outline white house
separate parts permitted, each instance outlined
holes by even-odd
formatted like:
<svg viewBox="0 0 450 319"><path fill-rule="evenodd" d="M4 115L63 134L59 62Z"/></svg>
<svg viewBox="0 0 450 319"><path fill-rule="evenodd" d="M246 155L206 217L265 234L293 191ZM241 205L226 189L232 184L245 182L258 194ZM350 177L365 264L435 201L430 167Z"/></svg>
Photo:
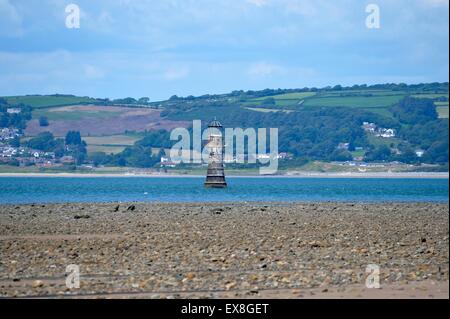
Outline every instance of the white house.
<svg viewBox="0 0 450 319"><path fill-rule="evenodd" d="M415 151L416 156L419 157L419 158L423 156L425 152L424 150L419 149Z"/></svg>
<svg viewBox="0 0 450 319"><path fill-rule="evenodd" d="M19 108L8 108L7 111L7 113L12 114L17 114L21 113L21 109Z"/></svg>

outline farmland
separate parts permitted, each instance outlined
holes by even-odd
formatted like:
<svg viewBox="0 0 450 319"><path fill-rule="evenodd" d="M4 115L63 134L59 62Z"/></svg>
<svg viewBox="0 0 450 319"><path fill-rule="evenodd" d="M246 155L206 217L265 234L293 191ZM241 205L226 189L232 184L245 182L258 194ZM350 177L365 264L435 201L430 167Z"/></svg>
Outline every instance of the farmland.
<svg viewBox="0 0 450 319"><path fill-rule="evenodd" d="M121 111L118 107L114 109L103 107L105 108L93 107L95 108L84 106L69 106L65 107L41 108L33 109L32 115L35 120L42 116L46 117L49 121L61 121L80 120L92 118L100 119L106 119L118 116Z"/></svg>
<svg viewBox="0 0 450 319"><path fill-rule="evenodd" d="M33 110L33 119L29 122L25 131L27 136L34 136L42 132L48 131L52 133L56 136L63 136L69 131L79 131L84 136L94 136L115 135L133 131L138 132L155 129L171 129L175 127L184 127L188 125L183 122L179 122L162 119L160 116L161 111L148 108L139 108L108 106L84 105L77 105L73 106L67 106ZM49 121L49 125L43 127L39 125L39 116L46 116Z"/></svg>
<svg viewBox="0 0 450 319"><path fill-rule="evenodd" d="M449 103L447 102L435 102L437 112L438 112L440 118L449 118Z"/></svg>
<svg viewBox="0 0 450 319"><path fill-rule="evenodd" d="M281 112L289 113L301 110L328 107L341 107L356 108L390 118L394 115L389 110L390 106L397 103L406 96L410 96L416 98L429 99L435 101L436 109L440 118L448 118L449 114L448 102L448 92L436 92L432 93L419 91L411 92L404 90L395 91L382 89L375 90L371 89L365 90L347 90L343 91L339 90L333 90L321 92L303 92L280 94L244 100L240 102L241 107L248 110L265 113L283 111ZM273 103L267 103L267 99L273 99ZM446 103L440 100L447 100Z"/></svg>
<svg viewBox="0 0 450 319"><path fill-rule="evenodd" d="M101 153L105 153L106 162L112 165L119 165L119 160L127 166L154 165L140 157L144 149L158 157L161 148L171 148L170 131L177 127L189 127L193 120L202 120L204 125L216 117L227 127L278 127L280 136L279 150L294 155L293 165L302 165L310 160L333 161L363 157L368 161L387 160L411 162L424 161L431 164L448 162L448 143L446 143L448 132L448 82L413 85L385 85L303 89L268 89L260 91L234 91L228 94L180 97L174 96L167 100L136 104L136 99L130 98L112 101L62 95L42 96L6 97L9 102L5 109L20 102L29 105L24 136L20 137L23 143L43 132L51 132L56 137L65 137L68 131L78 131L87 145L87 155L99 157ZM366 133L361 126L364 121L375 123L378 128L395 129L396 137L382 138ZM430 150L429 156L419 160L413 156L416 149ZM357 149L345 151L336 147L341 144L349 144ZM436 113L425 111L435 107L440 119L436 119ZM44 118L48 123L41 125L39 118ZM9 114L8 121L13 121L15 114Z"/></svg>
<svg viewBox="0 0 450 319"><path fill-rule="evenodd" d="M131 146L138 140L142 138L142 134L130 134L126 135L125 134L121 135L97 136L94 137L90 136L82 138L88 144L88 153L103 152L109 154L115 154L119 153L124 150L127 146Z"/></svg>
<svg viewBox="0 0 450 319"><path fill-rule="evenodd" d="M247 109L265 113L264 109L269 112L280 111L293 111L303 109L323 107L344 107L359 108L381 115L388 117L392 116L388 109L392 105L396 103L406 96L407 92L402 91L378 90L349 90L344 92L340 91L312 92L304 92L280 94L271 96L262 97L241 101L241 106ZM434 95L424 95L425 98L434 98ZM273 100L268 104L268 99Z"/></svg>
<svg viewBox="0 0 450 319"><path fill-rule="evenodd" d="M319 107L344 107L367 108L374 108L387 107L400 101L404 97L401 95L386 95L384 96L339 96L319 97L307 99L303 105L306 107L308 106Z"/></svg>
<svg viewBox="0 0 450 319"><path fill-rule="evenodd" d="M95 101L95 99L88 97L80 97L68 95L50 95L46 96L38 95L28 95L24 96L16 96L6 97L6 99L10 105L14 105L23 104L28 105L34 108L45 108L59 106L71 105L85 103L91 103Z"/></svg>

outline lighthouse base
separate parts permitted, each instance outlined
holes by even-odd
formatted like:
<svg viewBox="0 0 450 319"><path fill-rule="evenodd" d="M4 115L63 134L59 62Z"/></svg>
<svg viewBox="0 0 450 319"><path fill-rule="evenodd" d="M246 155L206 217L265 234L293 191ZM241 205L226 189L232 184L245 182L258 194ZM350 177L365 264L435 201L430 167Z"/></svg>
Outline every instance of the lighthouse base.
<svg viewBox="0 0 450 319"><path fill-rule="evenodd" d="M204 185L206 188L225 188L227 187L227 183L225 182L205 182Z"/></svg>
<svg viewBox="0 0 450 319"><path fill-rule="evenodd" d="M207 175L205 183L204 182L205 187L216 188L223 188L227 187L227 184L225 180L224 169L223 164L221 163L209 163L208 168Z"/></svg>

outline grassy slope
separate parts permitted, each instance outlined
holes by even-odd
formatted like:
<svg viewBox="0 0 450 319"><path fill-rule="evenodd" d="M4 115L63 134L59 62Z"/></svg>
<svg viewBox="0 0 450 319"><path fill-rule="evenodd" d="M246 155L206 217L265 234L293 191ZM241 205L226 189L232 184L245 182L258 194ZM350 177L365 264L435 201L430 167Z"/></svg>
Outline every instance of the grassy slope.
<svg viewBox="0 0 450 319"><path fill-rule="evenodd" d="M305 101L304 106L323 106L336 107L341 106L345 107L368 108L378 108L387 107L400 101L404 97L401 95L388 95L384 96L373 96L369 97L357 96L346 96L342 97L338 96L334 97L317 97L309 99Z"/></svg>
<svg viewBox="0 0 450 319"><path fill-rule="evenodd" d="M130 146L143 137L140 135L136 134L134 135L115 135L105 136L87 137L83 137L83 139L88 145L88 153L103 152L108 154L112 153L115 154L119 153L124 150L128 146Z"/></svg>
<svg viewBox="0 0 450 319"><path fill-rule="evenodd" d="M275 99L276 104L273 106L261 105L267 97L249 99L241 103L241 107L260 112L282 111L291 112L300 107L328 107L339 106L360 108L386 116L392 116L388 109L391 104L395 103L405 96L408 92L383 90L354 90L352 91L330 91L317 93L312 92L291 93L271 96ZM68 112L58 111L57 106L94 102L96 100L84 97L64 96L43 96L32 95L16 97L6 97L9 103L14 104L22 103L34 106L33 117L46 116L52 121L65 120L78 120L86 118L107 118L111 116L115 116L114 112L106 111L72 111ZM137 136L116 135L99 137L86 137L89 153L101 151L108 153L117 153L123 150L126 146L131 145L141 137ZM449 118L448 102L434 102L441 118ZM415 97L434 99L440 97L448 97L448 93L426 93L418 92L411 95ZM198 111L203 113L209 108L211 112L222 113L226 117L227 107L220 110L208 106ZM378 139L371 141L375 144L386 142ZM186 120L181 113L178 120Z"/></svg>
<svg viewBox="0 0 450 319"><path fill-rule="evenodd" d="M290 93L272 96L275 101L275 105L264 105L263 101L269 97L256 98L241 102L242 107L248 109L260 112L289 111L290 112L303 107L346 107L359 108L388 117L392 117L392 113L389 110L389 106L396 103L404 97L409 94L414 97L421 98L435 99L441 97L448 97L448 93L437 93L419 92L409 93L404 91L376 90L372 90L330 91L316 93L314 92ZM436 108L441 118L448 118L448 102L435 102Z"/></svg>
<svg viewBox="0 0 450 319"><path fill-rule="evenodd" d="M15 105L22 103L31 106L35 108L41 108L58 106L71 105L82 103L88 103L93 102L96 100L88 97L64 96L52 96L30 95L25 96L16 96L6 97L8 104Z"/></svg>
<svg viewBox="0 0 450 319"><path fill-rule="evenodd" d="M438 113L440 118L449 118L449 102L435 102L434 104L436 105L436 109Z"/></svg>

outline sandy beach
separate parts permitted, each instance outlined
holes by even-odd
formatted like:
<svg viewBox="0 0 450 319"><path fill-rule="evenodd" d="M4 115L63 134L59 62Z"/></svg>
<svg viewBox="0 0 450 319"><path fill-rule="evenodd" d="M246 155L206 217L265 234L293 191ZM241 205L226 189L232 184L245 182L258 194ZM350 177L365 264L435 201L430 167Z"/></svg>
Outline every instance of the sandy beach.
<svg viewBox="0 0 450 319"><path fill-rule="evenodd" d="M152 203L120 203L80 204L68 204L0 205L0 297L88 298L377 298L449 298L449 223L448 204L416 203L365 204L361 203L216 203L174 204ZM371 263L380 268L380 289L366 288L366 268ZM78 265L80 270L80 288L66 288L66 267L72 264Z"/></svg>

